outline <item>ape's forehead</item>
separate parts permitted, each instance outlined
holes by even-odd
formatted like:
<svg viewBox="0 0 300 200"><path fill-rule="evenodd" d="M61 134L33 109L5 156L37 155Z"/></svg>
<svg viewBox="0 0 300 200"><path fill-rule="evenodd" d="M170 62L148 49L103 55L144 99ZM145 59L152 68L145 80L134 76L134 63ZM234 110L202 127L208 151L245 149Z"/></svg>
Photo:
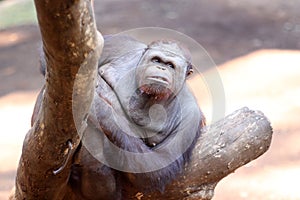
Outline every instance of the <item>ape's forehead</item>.
<svg viewBox="0 0 300 200"><path fill-rule="evenodd" d="M155 49L159 51L166 52L164 53L172 55L176 55L179 57L183 57L186 61L191 62L191 54L188 49L184 47L176 41L170 40L158 40L160 41L155 41L151 43L148 47L150 49Z"/></svg>

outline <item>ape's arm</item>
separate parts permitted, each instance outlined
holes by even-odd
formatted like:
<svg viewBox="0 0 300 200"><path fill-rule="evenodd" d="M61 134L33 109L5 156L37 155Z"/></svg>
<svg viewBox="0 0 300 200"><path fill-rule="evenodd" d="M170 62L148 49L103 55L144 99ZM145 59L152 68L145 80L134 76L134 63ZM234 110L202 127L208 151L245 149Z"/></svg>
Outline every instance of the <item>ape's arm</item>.
<svg viewBox="0 0 300 200"><path fill-rule="evenodd" d="M114 168L116 167L126 172L130 171L139 173L124 173L127 181L127 185L131 183L131 187L135 187L141 190L158 190L162 191L167 183L174 179L182 169L184 165L189 159L193 148L200 133L200 130L204 124L204 118L193 98L190 94L183 94L185 106L183 105L179 123L165 140L154 148L150 148L127 127L125 125L126 121L126 117L122 115L123 111L116 105L118 100L107 84L101 79L99 79L98 94L95 95L94 104L94 109L90 114L89 120L98 131L92 135L87 132L84 137L88 144L94 141L101 142L93 146L100 148L103 146L103 155L107 165ZM98 96L104 92L107 96ZM146 185L142 184L145 182L149 183ZM100 89L105 91L99 92ZM105 136L101 136L104 132ZM167 122L172 124L172 121ZM112 105L110 102L114 102Z"/></svg>

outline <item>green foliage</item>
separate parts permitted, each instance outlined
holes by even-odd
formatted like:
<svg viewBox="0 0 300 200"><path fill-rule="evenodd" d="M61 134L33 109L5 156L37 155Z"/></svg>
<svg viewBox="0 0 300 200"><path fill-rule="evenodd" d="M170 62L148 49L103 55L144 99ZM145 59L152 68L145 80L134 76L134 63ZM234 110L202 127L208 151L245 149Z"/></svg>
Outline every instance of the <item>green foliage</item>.
<svg viewBox="0 0 300 200"><path fill-rule="evenodd" d="M0 29L18 25L35 23L37 22L35 8L34 9L34 4L32 0L12 1L12 2L7 0L5 1L0 0Z"/></svg>

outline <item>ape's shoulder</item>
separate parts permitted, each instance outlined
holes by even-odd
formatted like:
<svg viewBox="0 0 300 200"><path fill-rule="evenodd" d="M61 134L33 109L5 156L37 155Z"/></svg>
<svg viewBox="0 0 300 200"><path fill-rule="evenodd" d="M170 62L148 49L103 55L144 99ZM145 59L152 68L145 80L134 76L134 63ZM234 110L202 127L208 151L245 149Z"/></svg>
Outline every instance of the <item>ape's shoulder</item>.
<svg viewBox="0 0 300 200"><path fill-rule="evenodd" d="M105 36L104 37L104 45L102 53L100 58L99 63L100 66L110 62L115 59L125 55L131 52L140 51L144 51L147 47L147 45L141 42L140 42L132 37L127 35L107 35Z"/></svg>

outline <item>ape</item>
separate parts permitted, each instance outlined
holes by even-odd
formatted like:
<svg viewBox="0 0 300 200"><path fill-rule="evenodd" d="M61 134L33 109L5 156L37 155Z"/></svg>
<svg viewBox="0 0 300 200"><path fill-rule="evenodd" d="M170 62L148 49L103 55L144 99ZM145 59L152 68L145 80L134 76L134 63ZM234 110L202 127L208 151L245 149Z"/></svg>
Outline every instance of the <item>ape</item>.
<svg viewBox="0 0 300 200"><path fill-rule="evenodd" d="M190 158L191 154L202 128L205 124L205 119L195 99L185 84L185 80L193 72L189 50L182 47L175 41L156 41L146 45L128 36L109 36L105 38L103 53L99 61L97 84L94 100L88 119L88 126L82 136L82 143L75 154L69 181L69 185L75 196L65 197L72 199L120 199L126 194L126 190L134 188L139 192L146 192L157 190L163 192L166 185L176 178Z"/></svg>

